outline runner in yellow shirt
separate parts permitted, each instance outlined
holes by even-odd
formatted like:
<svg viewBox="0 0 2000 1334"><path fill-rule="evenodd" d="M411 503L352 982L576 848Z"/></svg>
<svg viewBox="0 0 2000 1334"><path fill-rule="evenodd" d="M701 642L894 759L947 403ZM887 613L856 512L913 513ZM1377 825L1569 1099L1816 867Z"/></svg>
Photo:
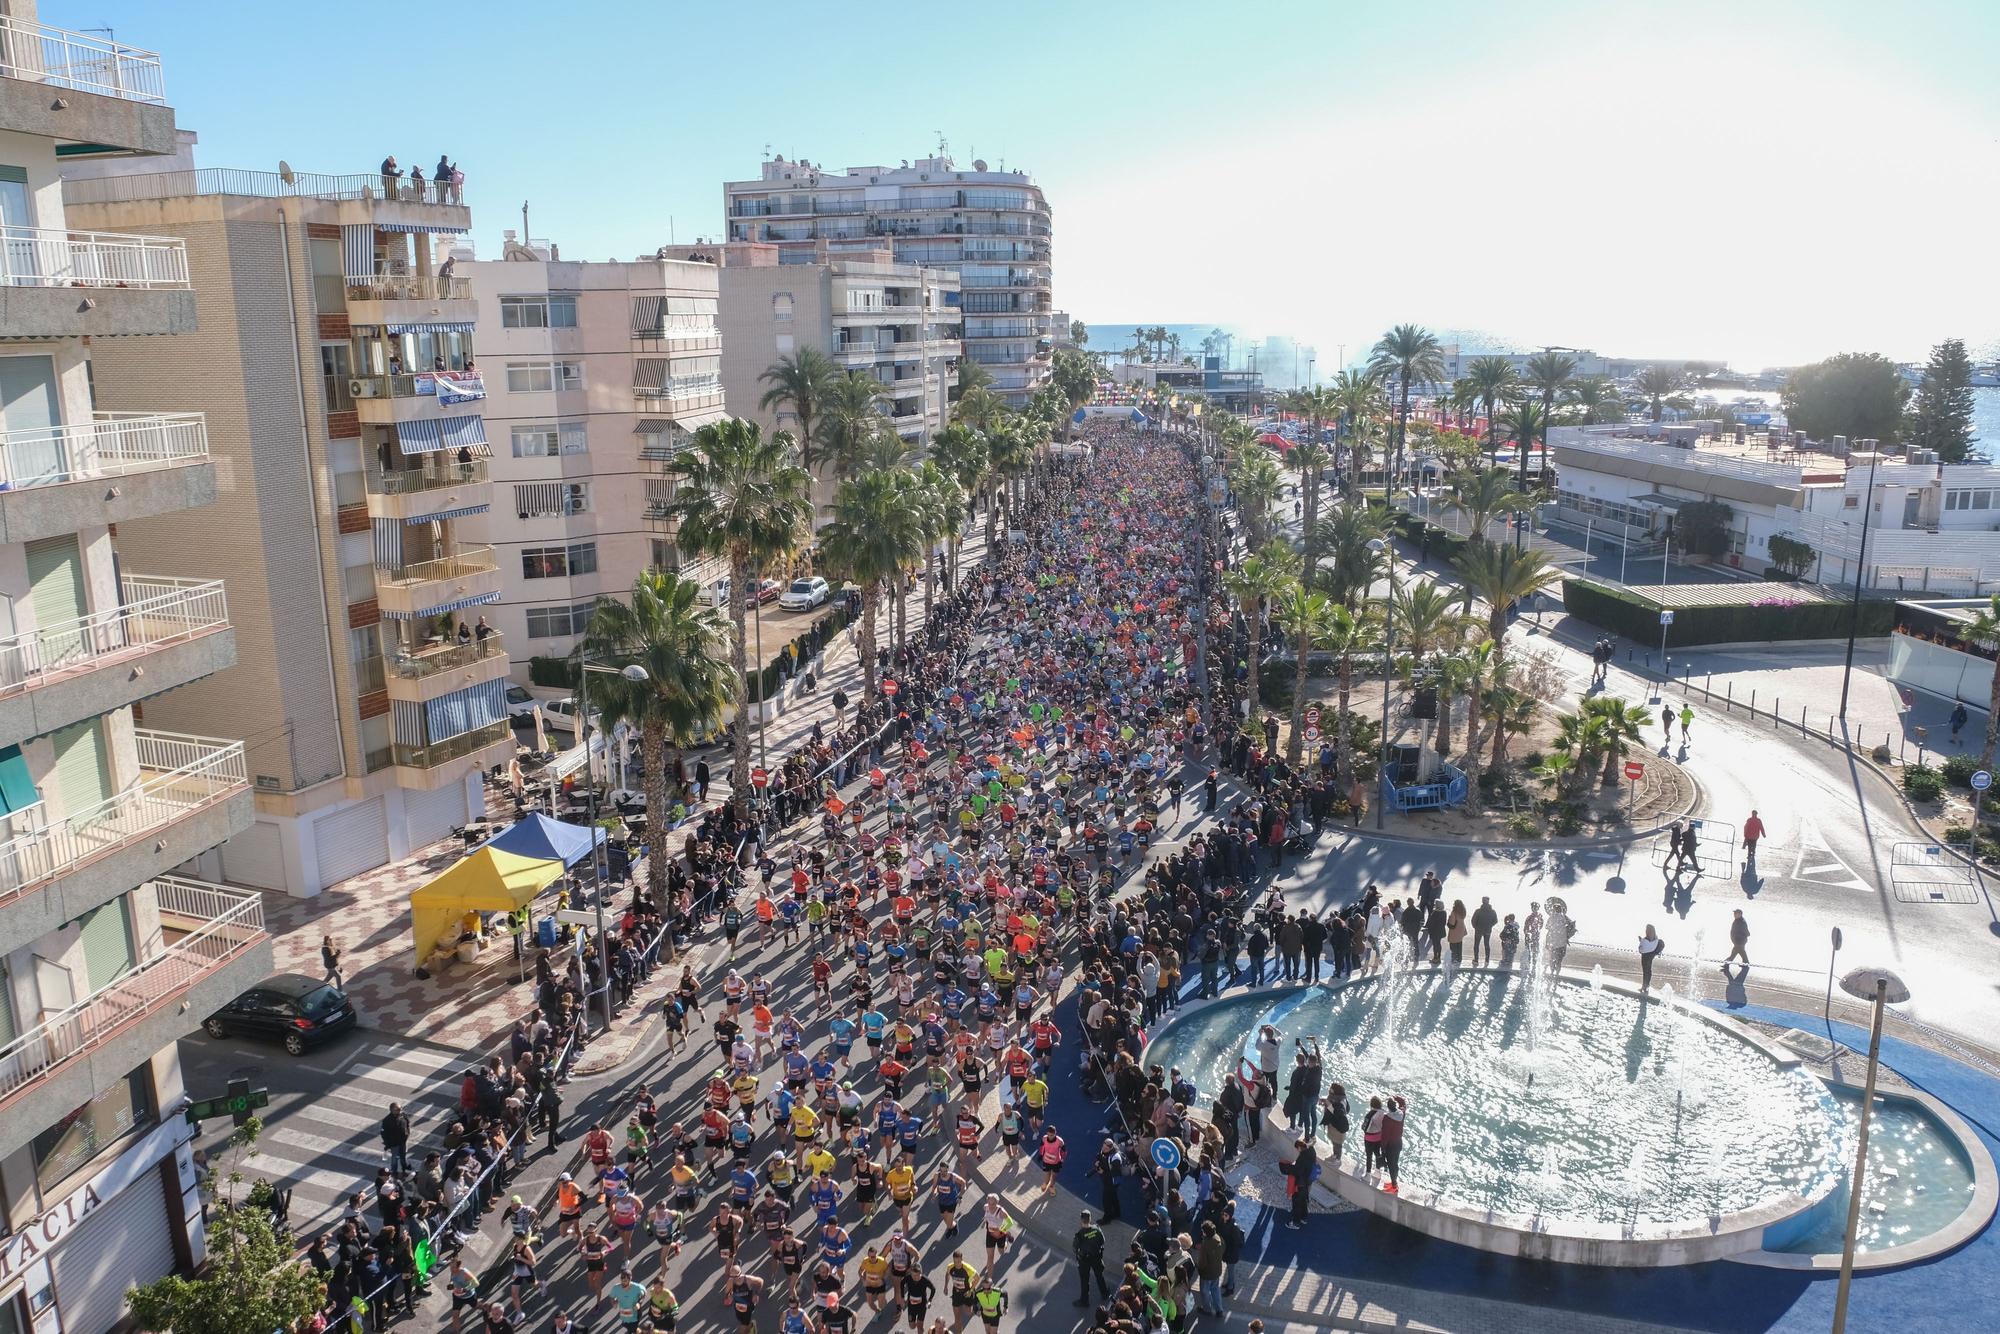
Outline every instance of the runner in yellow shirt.
<svg viewBox="0 0 2000 1334"><path fill-rule="evenodd" d="M915 1184L915 1173L906 1155L887 1171L886 1180L892 1200L900 1211L902 1227L905 1233L912 1232L911 1210L914 1202Z"/></svg>

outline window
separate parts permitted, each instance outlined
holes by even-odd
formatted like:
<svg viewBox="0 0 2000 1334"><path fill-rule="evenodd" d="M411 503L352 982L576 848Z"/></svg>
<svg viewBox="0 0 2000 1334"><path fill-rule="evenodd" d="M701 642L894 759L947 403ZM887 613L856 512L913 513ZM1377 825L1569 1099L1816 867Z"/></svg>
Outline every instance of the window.
<svg viewBox="0 0 2000 1334"><path fill-rule="evenodd" d="M532 606L525 609L527 634L530 639L564 638L584 633L594 607L594 599L575 603L536 607Z"/></svg>
<svg viewBox="0 0 2000 1334"><path fill-rule="evenodd" d="M503 296L500 301L503 328L576 328L576 299L574 295L550 295L546 296Z"/></svg>
<svg viewBox="0 0 2000 1334"><path fill-rule="evenodd" d="M123 1079L38 1134L32 1143L38 1182L44 1192L52 1191L117 1141L153 1123L148 1067L140 1066Z"/></svg>
<svg viewBox="0 0 2000 1334"><path fill-rule="evenodd" d="M883 292L878 289L867 290L859 289L850 289L848 293L848 311L869 311L881 309L883 305Z"/></svg>
<svg viewBox="0 0 2000 1334"><path fill-rule="evenodd" d="M579 422L541 423L510 428L513 457L552 457L565 454L579 454L588 450L586 423Z"/></svg>
<svg viewBox="0 0 2000 1334"><path fill-rule="evenodd" d="M678 572L680 567L677 546L668 538L651 538L650 544L651 565L653 569L665 572Z"/></svg>
<svg viewBox="0 0 2000 1334"><path fill-rule="evenodd" d="M346 290L342 241L337 238L311 238L308 242L315 306L321 314L345 314Z"/></svg>
<svg viewBox="0 0 2000 1334"><path fill-rule="evenodd" d="M350 381L353 377L350 347L344 343L321 344L320 350L326 407L328 412L345 412L353 409L354 400L350 390Z"/></svg>
<svg viewBox="0 0 2000 1334"><path fill-rule="evenodd" d="M794 302L791 293L778 293L773 296L772 300L774 321L781 322L791 322L794 318Z"/></svg>
<svg viewBox="0 0 2000 1334"><path fill-rule="evenodd" d="M524 579L559 578L594 573L597 569L597 550L594 541L560 546L526 547L521 552Z"/></svg>
<svg viewBox="0 0 2000 1334"><path fill-rule="evenodd" d="M510 362L505 365L508 392L548 392L556 390L574 390L582 387L582 367L580 362L560 361L551 363L529 362Z"/></svg>
<svg viewBox="0 0 2000 1334"><path fill-rule="evenodd" d="M588 512L588 483L551 482L518 484L513 487L516 513L521 518L570 515Z"/></svg>

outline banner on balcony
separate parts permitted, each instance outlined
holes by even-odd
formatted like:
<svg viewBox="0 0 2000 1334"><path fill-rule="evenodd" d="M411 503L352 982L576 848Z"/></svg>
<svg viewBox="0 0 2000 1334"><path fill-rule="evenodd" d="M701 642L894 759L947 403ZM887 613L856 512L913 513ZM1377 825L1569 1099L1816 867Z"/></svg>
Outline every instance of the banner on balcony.
<svg viewBox="0 0 2000 1334"><path fill-rule="evenodd" d="M476 371L420 372L414 376L416 392L420 395L436 395L443 406L486 398L482 372Z"/></svg>

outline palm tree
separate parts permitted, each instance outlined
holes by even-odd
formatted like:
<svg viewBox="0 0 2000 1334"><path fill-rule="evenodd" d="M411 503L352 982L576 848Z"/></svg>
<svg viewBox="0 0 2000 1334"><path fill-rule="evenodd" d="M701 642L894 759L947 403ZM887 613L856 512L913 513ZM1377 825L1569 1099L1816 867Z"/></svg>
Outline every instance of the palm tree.
<svg viewBox="0 0 2000 1334"><path fill-rule="evenodd" d="M1488 468L1459 479L1452 487L1453 504L1466 514L1470 523L1470 540L1475 543L1487 543L1486 528L1493 518L1521 512L1528 500L1518 491L1504 469Z"/></svg>
<svg viewBox="0 0 2000 1334"><path fill-rule="evenodd" d="M958 402L962 403L966 396L978 390L989 389L993 383L992 373L983 365L969 359L962 359L956 364ZM960 414L954 411L954 419Z"/></svg>
<svg viewBox="0 0 2000 1334"><path fill-rule="evenodd" d="M1463 634L1468 619L1457 609L1458 598L1450 591L1430 579L1400 586L1392 603L1391 612L1399 641L1410 653L1414 664L1420 667L1426 655L1434 649L1447 649L1456 645Z"/></svg>
<svg viewBox="0 0 2000 1334"><path fill-rule="evenodd" d="M1508 743L1514 738L1526 734L1533 726L1543 707L1542 698L1525 690L1507 684L1497 684L1488 690L1484 701L1485 709L1492 721L1493 747L1490 767L1497 771L1504 768Z"/></svg>
<svg viewBox="0 0 2000 1334"><path fill-rule="evenodd" d="M989 431L1008 411L1003 401L986 384L977 384L969 388L963 389L954 407L953 420L979 431ZM977 364L967 361L961 366L972 366Z"/></svg>
<svg viewBox="0 0 2000 1334"><path fill-rule="evenodd" d="M814 465L815 425L830 388L841 376L841 369L816 347L806 346L789 356L784 356L759 375L759 382L771 385L759 399L759 409L768 411L779 405L787 406L798 423L797 437L800 442L801 464L810 471Z"/></svg>
<svg viewBox="0 0 2000 1334"><path fill-rule="evenodd" d="M1259 447L1241 457L1230 480L1237 507L1244 518L1247 542L1253 547L1262 547L1268 539L1272 509L1282 493L1284 485L1282 468L1268 450Z"/></svg>
<svg viewBox="0 0 2000 1334"><path fill-rule="evenodd" d="M605 726L627 723L639 734L647 807L655 829L665 832L675 798L669 784L680 775L683 751L715 730L727 714L741 678L727 661L729 629L717 611L699 604L700 583L669 572L648 569L637 575L628 601L601 599L593 610L585 640L586 651L618 667L643 667L646 678L636 681L614 674L596 688ZM648 858L647 882L653 903L666 903L668 856Z"/></svg>
<svg viewBox="0 0 2000 1334"><path fill-rule="evenodd" d="M1567 397L1570 404L1581 410L1581 420L1586 424L1614 424L1625 420L1624 396L1608 378L1600 375L1581 378L1569 386Z"/></svg>
<svg viewBox="0 0 2000 1334"><path fill-rule="evenodd" d="M1547 766L1547 771L1556 779L1558 790L1574 792L1593 769L1606 745L1606 724L1604 718L1582 711L1572 714L1562 714L1557 717L1557 731L1551 747L1556 756L1562 757L1567 762L1557 766Z"/></svg>
<svg viewBox="0 0 2000 1334"><path fill-rule="evenodd" d="M1531 398L1523 398L1513 402L1500 414L1497 424L1508 439L1512 441L1520 453L1518 489L1526 492L1526 460L1534 440L1539 436L1545 436L1548 414L1541 401Z"/></svg>
<svg viewBox="0 0 2000 1334"><path fill-rule="evenodd" d="M1318 440L1318 416L1315 412L1312 438L1297 445L1284 456L1283 467L1297 475L1302 500L1301 523L1301 546L1306 576L1309 580L1315 565L1315 534L1319 514L1321 473L1333 464L1332 451ZM1308 390L1308 398L1317 396Z"/></svg>
<svg viewBox="0 0 2000 1334"><path fill-rule="evenodd" d="M1090 402L1096 391L1097 381L1096 371L1088 359L1078 352L1065 351L1056 353L1052 360L1049 382L1063 397L1070 408L1063 421L1063 439L1068 440L1070 433L1071 419L1074 413Z"/></svg>
<svg viewBox="0 0 2000 1334"><path fill-rule="evenodd" d="M1688 386L1687 375L1681 370L1664 366L1650 366L1640 372L1634 383L1635 392L1649 401L1651 421L1661 421L1664 407L1684 408L1689 402L1683 392Z"/></svg>
<svg viewBox="0 0 2000 1334"><path fill-rule="evenodd" d="M1525 380L1540 395L1542 412L1540 425L1545 449L1547 428L1551 422L1556 399L1573 377L1577 368L1575 359L1552 349L1530 358L1525 367ZM1529 447L1527 442L1522 442L1519 464L1519 484L1522 491L1527 491L1527 463Z"/></svg>
<svg viewBox="0 0 2000 1334"><path fill-rule="evenodd" d="M1489 460L1497 466L1497 446L1495 432L1497 406L1519 383L1510 359L1502 356L1480 356L1469 364L1465 381L1483 407L1487 423L1486 431Z"/></svg>
<svg viewBox="0 0 2000 1334"><path fill-rule="evenodd" d="M931 441L931 459L955 481L959 489L961 511L965 510L971 498L981 490L989 469L989 457L986 437L968 427L954 424L939 431ZM964 523L969 521L969 514L961 513L959 524L951 530L948 558L955 579L957 573Z"/></svg>
<svg viewBox="0 0 2000 1334"><path fill-rule="evenodd" d="M997 539L997 523L1000 506L994 499L994 491L1004 490L1008 497L1008 509L1011 516L1015 506L1013 493L1016 485L1034 462L1035 446L1019 418L995 425L987 436L989 467L987 478L989 490L988 503L987 542L990 550Z"/></svg>
<svg viewBox="0 0 2000 1334"><path fill-rule="evenodd" d="M967 522L965 491L954 474L934 459L925 460L918 472L919 481L928 502L924 510L925 561L925 621L929 620L933 594L938 572L938 563L932 554L940 542L944 544L947 564L952 560L952 554Z"/></svg>
<svg viewBox="0 0 2000 1334"><path fill-rule="evenodd" d="M1550 565L1541 551L1494 544L1465 547L1454 562L1470 591L1484 602L1488 609L1488 634L1494 645L1496 657L1504 657L1508 612L1517 601L1544 591L1561 581L1561 572Z"/></svg>
<svg viewBox="0 0 2000 1334"><path fill-rule="evenodd" d="M1321 593L1310 591L1305 585L1294 582L1285 587L1278 601L1277 614L1296 646L1295 676L1291 714L1291 729L1286 752L1287 763L1295 767L1300 763L1306 704L1306 692L1310 653L1316 648L1327 648L1339 632L1337 617L1347 617L1347 611Z"/></svg>
<svg viewBox="0 0 2000 1334"><path fill-rule="evenodd" d="M1249 656L1246 693L1249 723L1256 724L1260 710L1260 676L1265 610L1276 599L1282 597L1292 578L1281 557L1267 549L1263 554L1248 556L1223 575L1224 588L1236 599L1248 628Z"/></svg>
<svg viewBox="0 0 2000 1334"><path fill-rule="evenodd" d="M1308 568L1307 576L1316 580L1319 587L1350 610L1355 612L1382 569L1383 559L1370 545L1385 536L1386 528L1382 512L1357 503L1344 502L1337 505L1315 526L1314 549L1327 562L1323 571Z"/></svg>
<svg viewBox="0 0 2000 1334"><path fill-rule="evenodd" d="M863 702L871 702L876 697L878 658L877 621L883 585L893 583L923 549L920 521L907 490L907 474L876 469L843 483L835 496L832 521L820 532L821 550L828 566L860 587L862 608L857 644L864 671Z"/></svg>
<svg viewBox="0 0 2000 1334"><path fill-rule="evenodd" d="M1992 596L1988 606L1967 623L1963 633L1969 641L1989 649L2000 648L2000 592ZM1981 754L1980 768L1991 772L1997 747L2000 743L2000 671L1996 671L1990 693L1986 736Z"/></svg>
<svg viewBox="0 0 2000 1334"><path fill-rule="evenodd" d="M730 614L735 636L733 662L739 681L747 671L746 596L754 578L772 559L795 552L806 536L812 517L811 476L799 463L795 444L788 432L764 438L755 422L732 418L702 426L668 467L676 482L676 496L668 512L677 521L676 542L681 549L698 555L726 557L730 568ZM732 782L737 793L748 794L750 742L747 692L738 692Z"/></svg>
<svg viewBox="0 0 2000 1334"><path fill-rule="evenodd" d="M1412 383L1433 384L1445 379L1445 366L1440 345L1429 331L1418 326L1406 324L1393 327L1372 348L1368 369L1380 379L1395 378L1399 388L1399 401L1394 426L1394 466L1390 476L1390 487L1400 480ZM1391 493L1385 490L1385 500Z"/></svg>
<svg viewBox="0 0 2000 1334"><path fill-rule="evenodd" d="M821 400L819 433L820 457L836 480L847 480L863 470L865 449L887 422L882 410L885 396L882 384L872 375L864 372L849 372L830 385Z"/></svg>
<svg viewBox="0 0 2000 1334"><path fill-rule="evenodd" d="M1644 730L1651 720L1650 710L1641 705L1628 703L1615 697L1596 696L1583 700L1582 711L1601 722L1599 741L1604 754L1604 766L1601 777L1601 786L1608 788L1615 787L1620 779L1619 763L1644 736Z"/></svg>
<svg viewBox="0 0 2000 1334"><path fill-rule="evenodd" d="M1353 780L1352 747L1348 724L1350 713L1349 704L1357 659L1375 650L1378 641L1379 621L1374 615L1359 613L1336 602L1331 606L1325 632L1317 645L1333 655L1337 683L1335 741L1336 773L1343 794Z"/></svg>

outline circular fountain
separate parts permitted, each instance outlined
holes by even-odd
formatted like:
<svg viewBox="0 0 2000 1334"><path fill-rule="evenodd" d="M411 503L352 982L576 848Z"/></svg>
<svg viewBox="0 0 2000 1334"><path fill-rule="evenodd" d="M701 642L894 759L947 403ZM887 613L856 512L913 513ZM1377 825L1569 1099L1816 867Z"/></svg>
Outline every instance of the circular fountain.
<svg viewBox="0 0 2000 1334"><path fill-rule="evenodd" d="M1491 970L1419 971L1406 960L1369 979L1245 994L1189 1010L1148 1043L1147 1062L1177 1066L1208 1094L1238 1074L1258 1026L1273 1023L1287 1039L1318 1040L1325 1064L1322 1087L1343 1083L1354 1115L1349 1145L1337 1172L1330 1163L1321 1182L1352 1203L1434 1237L1510 1255L1612 1266L1676 1265L1778 1249L1823 1229L1841 1202L1843 1175L1852 1157L1852 1109L1786 1051L1666 989L1650 998L1603 980ZM1410 1105L1397 1194L1359 1168L1368 1098L1393 1094Z"/></svg>

